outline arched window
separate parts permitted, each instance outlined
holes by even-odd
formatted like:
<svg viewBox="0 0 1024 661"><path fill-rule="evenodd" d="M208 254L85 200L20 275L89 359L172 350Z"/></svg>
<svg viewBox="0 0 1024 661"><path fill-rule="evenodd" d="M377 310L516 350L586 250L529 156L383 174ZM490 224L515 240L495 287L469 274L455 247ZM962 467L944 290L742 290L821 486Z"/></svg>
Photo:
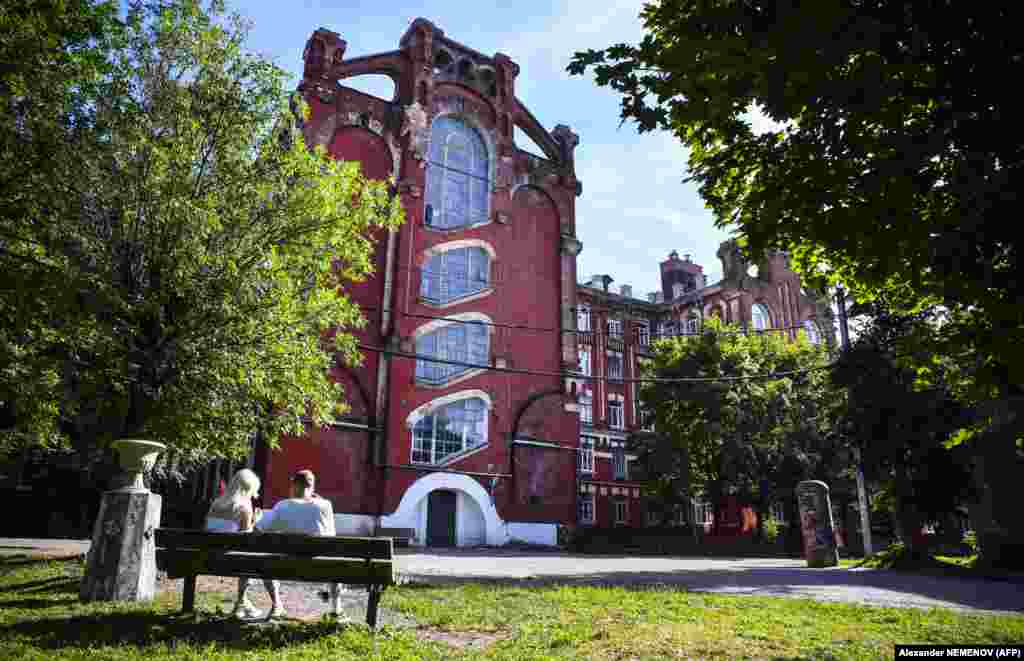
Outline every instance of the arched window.
<svg viewBox="0 0 1024 661"><path fill-rule="evenodd" d="M486 250L478 247L465 247L448 250L433 256L424 264L421 274L421 296L428 301L437 304L444 304L456 299L482 291L489 286L490 258Z"/></svg>
<svg viewBox="0 0 1024 661"><path fill-rule="evenodd" d="M487 326L478 322L456 322L419 337L416 342L416 353L421 356L427 356L443 360L486 366L489 359L489 335ZM426 360L416 360L416 381L437 385L445 382L474 368L469 366L434 362Z"/></svg>
<svg viewBox="0 0 1024 661"><path fill-rule="evenodd" d="M434 121L432 128L427 170L426 197L426 224L435 228L446 229L483 223L488 220L489 184L489 163L486 145L478 132L457 118L443 115Z"/></svg>
<svg viewBox="0 0 1024 661"><path fill-rule="evenodd" d="M820 341L820 336L816 325L813 320L808 319L804 321L804 326L808 341L813 344L817 345Z"/></svg>
<svg viewBox="0 0 1024 661"><path fill-rule="evenodd" d="M756 330L768 330L771 326L770 317L768 309L764 304L756 303L752 306L751 313L751 317L753 328Z"/></svg>
<svg viewBox="0 0 1024 661"><path fill-rule="evenodd" d="M439 464L449 460L462 453L482 446L487 443L487 403L481 398L473 397L451 403L437 409L420 419L413 428L412 463Z"/></svg>

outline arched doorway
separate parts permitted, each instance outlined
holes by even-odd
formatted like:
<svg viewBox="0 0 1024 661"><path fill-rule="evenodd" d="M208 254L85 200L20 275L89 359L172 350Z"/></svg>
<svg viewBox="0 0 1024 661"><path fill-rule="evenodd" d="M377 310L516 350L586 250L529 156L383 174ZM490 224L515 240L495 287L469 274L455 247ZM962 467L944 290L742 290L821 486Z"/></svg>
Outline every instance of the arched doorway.
<svg viewBox="0 0 1024 661"><path fill-rule="evenodd" d="M442 547L456 546L456 529L457 497L454 491L438 489L429 493L427 507L426 544L429 546Z"/></svg>
<svg viewBox="0 0 1024 661"><path fill-rule="evenodd" d="M470 546L479 544L500 545L508 542L508 532L504 521L498 516L489 494L476 480L469 476L449 473L433 473L420 478L406 490L396 511L389 515L382 516L379 523L383 527L415 528L416 534L414 544L435 545L435 536L440 537L442 545Z"/></svg>

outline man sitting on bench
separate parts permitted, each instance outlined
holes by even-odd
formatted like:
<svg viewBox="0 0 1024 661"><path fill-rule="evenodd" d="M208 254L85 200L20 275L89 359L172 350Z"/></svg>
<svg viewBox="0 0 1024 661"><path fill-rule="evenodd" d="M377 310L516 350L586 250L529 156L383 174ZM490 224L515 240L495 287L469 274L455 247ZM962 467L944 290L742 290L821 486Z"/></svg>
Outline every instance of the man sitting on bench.
<svg viewBox="0 0 1024 661"><path fill-rule="evenodd" d="M277 532L303 534L318 536L336 536L333 508L330 502L314 494L315 476L311 470L300 470L292 476L292 498L281 500L256 523L256 531ZM335 616L339 617L343 616L340 599L341 584L333 583L331 587L332 609ZM279 599L273 602L270 618L284 617L285 611ZM278 595L280 591L276 589L270 594Z"/></svg>

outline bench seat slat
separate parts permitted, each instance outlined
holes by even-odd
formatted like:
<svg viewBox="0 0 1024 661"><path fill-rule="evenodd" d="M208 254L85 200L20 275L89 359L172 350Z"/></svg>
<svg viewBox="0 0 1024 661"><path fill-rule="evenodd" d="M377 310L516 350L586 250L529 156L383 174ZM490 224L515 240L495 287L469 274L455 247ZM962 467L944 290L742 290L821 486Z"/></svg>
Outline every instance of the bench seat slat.
<svg viewBox="0 0 1024 661"><path fill-rule="evenodd" d="M308 556L325 556L390 560L393 556L393 544L391 538L341 537L324 537L279 533L232 533L170 528L160 528L155 531L156 546L178 549L197 549L212 550L223 549Z"/></svg>
<svg viewBox="0 0 1024 661"><path fill-rule="evenodd" d="M315 556L302 558L260 553L209 551L194 549L156 549L157 568L167 572L169 578L179 578L191 575L206 575L271 578L281 580L320 582L336 582L358 585L395 585L393 563L387 561Z"/></svg>

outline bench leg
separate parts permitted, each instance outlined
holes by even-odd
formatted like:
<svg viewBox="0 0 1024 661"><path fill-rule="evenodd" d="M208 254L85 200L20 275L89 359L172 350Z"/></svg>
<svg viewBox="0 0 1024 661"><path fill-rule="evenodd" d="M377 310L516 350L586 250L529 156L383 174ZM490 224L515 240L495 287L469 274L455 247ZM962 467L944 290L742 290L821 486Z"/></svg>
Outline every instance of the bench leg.
<svg viewBox="0 0 1024 661"><path fill-rule="evenodd" d="M184 578L183 601L182 613L190 613L194 611L195 594L197 575L191 575Z"/></svg>
<svg viewBox="0 0 1024 661"><path fill-rule="evenodd" d="M375 585L371 585L367 587L368 593L367 616L366 621L369 628L376 629L377 612L382 586Z"/></svg>

